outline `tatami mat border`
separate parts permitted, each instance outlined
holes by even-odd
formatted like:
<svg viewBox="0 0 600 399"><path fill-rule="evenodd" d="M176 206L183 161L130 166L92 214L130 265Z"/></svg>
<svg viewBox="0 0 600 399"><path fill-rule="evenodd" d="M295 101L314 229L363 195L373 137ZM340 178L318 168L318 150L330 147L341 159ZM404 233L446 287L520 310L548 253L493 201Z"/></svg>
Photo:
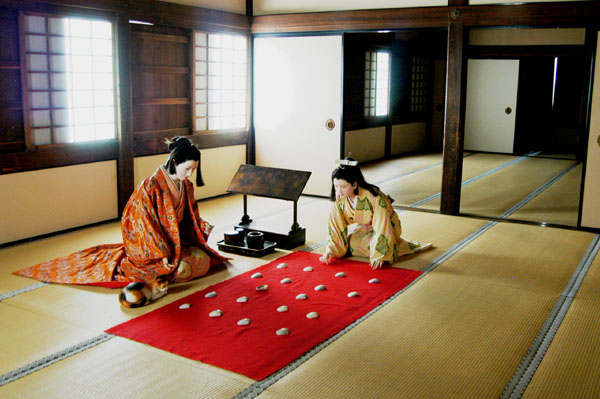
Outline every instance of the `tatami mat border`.
<svg viewBox="0 0 600 399"><path fill-rule="evenodd" d="M315 243L315 244L308 246L303 247L298 251L307 252L311 252L316 250L326 245L327 240L323 240L323 241Z"/></svg>
<svg viewBox="0 0 600 399"><path fill-rule="evenodd" d="M578 290L594 259L600 250L600 235L596 235L590 244L588 248L545 322L516 371L501 395L501 399L512 399L521 398L539 366L566 314L569 309Z"/></svg>
<svg viewBox="0 0 600 399"><path fill-rule="evenodd" d="M461 188L473 182L483 178L496 172L509 166L524 160L541 153L541 150L536 152L532 152L513 160L489 170L462 183ZM441 196L441 191L428 197L409 205L409 207L416 207L423 204L433 200Z"/></svg>
<svg viewBox="0 0 600 399"><path fill-rule="evenodd" d="M24 293L49 285L49 283L44 282L40 282L35 284L16 290L6 293L0 295L0 302L4 300L15 296Z"/></svg>
<svg viewBox="0 0 600 399"><path fill-rule="evenodd" d="M0 376L0 386L2 386L33 373L39 370L47 367L57 362L96 346L113 338L114 335L104 333L95 337L55 353L7 373Z"/></svg>
<svg viewBox="0 0 600 399"><path fill-rule="evenodd" d="M518 203L508 210L501 215L500 214L500 218L506 218L530 201L549 187L569 172L574 168L580 164L580 162L575 163L555 176L538 188L531 193Z"/></svg>

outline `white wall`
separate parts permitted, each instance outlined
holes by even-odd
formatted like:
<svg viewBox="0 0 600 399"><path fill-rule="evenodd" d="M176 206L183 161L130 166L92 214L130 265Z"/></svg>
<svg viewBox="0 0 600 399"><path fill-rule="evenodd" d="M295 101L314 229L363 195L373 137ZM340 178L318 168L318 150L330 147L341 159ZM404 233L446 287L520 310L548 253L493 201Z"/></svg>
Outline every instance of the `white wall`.
<svg viewBox="0 0 600 399"><path fill-rule="evenodd" d="M591 118L590 123L588 148L584 186L582 210L582 218L581 225L585 227L600 228L600 39L597 45L597 49L595 67L595 77L593 86Z"/></svg>
<svg viewBox="0 0 600 399"><path fill-rule="evenodd" d="M246 163L246 145L239 145L237 146L221 147L201 150L202 160L202 174L205 186L199 188L195 187L195 198L198 199L208 198L224 194L231 180L241 164ZM141 157L134 158L134 181L136 186L144 179L152 174L160 164L164 163L169 156L166 154ZM191 179L195 183L195 173Z"/></svg>
<svg viewBox="0 0 600 399"><path fill-rule="evenodd" d="M378 127L374 128L364 129L345 132L345 155L353 158L360 162L364 162L382 158L385 156L385 127Z"/></svg>
<svg viewBox="0 0 600 399"><path fill-rule="evenodd" d="M117 168L115 160L94 163L46 169L35 171L0 175L0 186L2 190L0 197L0 244L11 242L118 218ZM224 194L239 165L246 162L246 145L241 145L202 150L202 169L205 186L195 190L196 199L208 198ZM134 177L136 187L142 179L152 174L158 165L165 162L167 154L135 158L134 163Z"/></svg>
<svg viewBox="0 0 600 399"><path fill-rule="evenodd" d="M0 243L10 242L116 218L118 214L116 161L101 162L10 174L0 176L0 185L3 193L0 197Z"/></svg>

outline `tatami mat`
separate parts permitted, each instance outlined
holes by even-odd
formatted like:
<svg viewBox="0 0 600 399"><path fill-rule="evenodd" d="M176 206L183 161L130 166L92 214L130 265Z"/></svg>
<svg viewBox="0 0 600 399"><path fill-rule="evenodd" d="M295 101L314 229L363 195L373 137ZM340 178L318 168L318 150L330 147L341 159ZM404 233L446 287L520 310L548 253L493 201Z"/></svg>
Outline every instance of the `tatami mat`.
<svg viewBox="0 0 600 399"><path fill-rule="evenodd" d="M379 185L388 180L396 178L400 176L434 166L441 166L442 158L442 153L434 153L430 154L413 154L399 157L389 160L374 162L361 166L365 180L371 183Z"/></svg>
<svg viewBox="0 0 600 399"><path fill-rule="evenodd" d="M113 222L60 235L33 241L5 248L0 250L0 269L4 275L0 279L0 294L20 289L35 283L37 281L10 274L14 271L89 247L100 244L111 243L117 243L122 241L119 222Z"/></svg>
<svg viewBox="0 0 600 399"><path fill-rule="evenodd" d="M458 277L431 275L422 279L419 283L328 347L302 366L272 386L261 398L451 398L498 398L529 344L528 339L534 336L552 302L552 298L542 294L532 294L526 304L522 303L518 290L469 284ZM515 316L513 310L522 312Z"/></svg>
<svg viewBox="0 0 600 399"><path fill-rule="evenodd" d="M439 256L459 241L463 239L475 231L486 223L484 220L433 214L429 213L413 211L406 211L399 214L403 229L403 237L406 239L425 243L429 242L433 243L433 247L422 252L400 258L393 266L414 270L419 270Z"/></svg>
<svg viewBox="0 0 600 399"><path fill-rule="evenodd" d="M10 383L0 388L0 397L8 399L37 398L58 399L71 398L86 399L143 398L147 399L182 398L229 398L252 382L246 377L204 364L183 358L143 345L116 337L108 341L16 381Z"/></svg>
<svg viewBox="0 0 600 399"><path fill-rule="evenodd" d="M484 153L468 154L463 160L462 182L468 182L461 190L461 213L493 217L498 217L546 183L552 178L576 162L572 157L546 157L540 156L522 157L510 155ZM396 199L395 205L407 206L411 205L424 209L439 211L442 170L442 165L433 161L438 158L434 154L417 154L364 165L362 168L367 180L380 186L382 190ZM513 219L569 226L576 226L578 213L582 167L578 166L555 182L511 217Z"/></svg>
<svg viewBox="0 0 600 399"><path fill-rule="evenodd" d="M581 164L574 167L574 168L516 212L512 214L509 218L529 221L550 223L571 226L577 226L581 183L583 165Z"/></svg>
<svg viewBox="0 0 600 399"><path fill-rule="evenodd" d="M509 286L529 291L542 291L557 296L561 293L593 238L592 234L578 231L539 227L508 223L499 223L461 251L451 259L445 262L436 269L434 273L443 273L447 275L458 275L477 283Z"/></svg>
<svg viewBox="0 0 600 399"><path fill-rule="evenodd" d="M499 397L549 313L593 237L591 233L499 222L446 260L385 306L266 389L260 398L434 398ZM113 398L138 396L148 398L230 398L255 383L246 377L123 339L116 337L0 387L0 398ZM117 290L95 287L49 285L0 301L0 314L3 338L0 344L0 358L3 374L102 334L107 328L157 308L191 293L254 268L289 252L278 250L260 259L224 253L232 258L226 265L195 281L171 286L167 296L142 309L123 309L117 303ZM34 280L9 274L19 268L100 243L121 240L117 222L0 250L0 289L10 290L38 283ZM432 249L400 259L394 266L416 270L423 269L462 240L490 223L485 220L403 210L400 214L405 238L435 244ZM298 205L298 223L307 229L307 243L322 253L330 200L303 196ZM242 217L241 196L229 196L199 203L201 215L216 226L209 242L213 245ZM578 337L599 317L594 306L600 267L596 258L588 287L584 284L578 296L577 312L592 321L585 323L573 316L573 329L565 330L565 343L572 336L594 347L598 344L593 332ZM251 216L260 219L278 218L288 222L291 203L277 203L252 198ZM552 363L547 378L554 378L560 367ZM540 379L541 393L534 397L544 397L544 387L550 383ZM558 347L557 354L574 346L569 342ZM582 378L597 378L596 373L581 371ZM563 390L571 392L570 382ZM588 348L591 357L598 354Z"/></svg>
<svg viewBox="0 0 600 399"><path fill-rule="evenodd" d="M523 398L549 399L576 398L594 399L600 397L600 336L599 332L600 320L600 255L597 255L590 268L572 304L537 370L524 393Z"/></svg>
<svg viewBox="0 0 600 399"><path fill-rule="evenodd" d="M498 217L515 205L549 180L572 165L574 161L540 158L528 158L505 168L462 187L460 209L461 213L473 214L494 217ZM439 198L424 205L439 210Z"/></svg>
<svg viewBox="0 0 600 399"><path fill-rule="evenodd" d="M68 346L72 346L98 335L98 332L88 329L77 327L72 324L63 322L54 318L8 305L3 302L0 305L0 330L2 334L2 349L0 353L0 375L4 374L59 351Z"/></svg>
<svg viewBox="0 0 600 399"><path fill-rule="evenodd" d="M382 190L396 200L395 205L399 205L408 206L434 195L439 194L441 190L442 165L418 173L409 175L396 180L388 181L379 185ZM476 154L463 159L463 181L476 177L490 170L516 159L512 156L492 154ZM430 201L425 204L418 206L423 208L439 210L439 202Z"/></svg>
<svg viewBox="0 0 600 399"><path fill-rule="evenodd" d="M499 397L547 316L593 236L585 233L562 235L563 231L524 226L497 225L427 275L414 286L294 371L271 386L260 398L468 398ZM551 255L548 250L561 242L571 250ZM542 269L536 274L541 262ZM540 249L534 247L544 243Z"/></svg>

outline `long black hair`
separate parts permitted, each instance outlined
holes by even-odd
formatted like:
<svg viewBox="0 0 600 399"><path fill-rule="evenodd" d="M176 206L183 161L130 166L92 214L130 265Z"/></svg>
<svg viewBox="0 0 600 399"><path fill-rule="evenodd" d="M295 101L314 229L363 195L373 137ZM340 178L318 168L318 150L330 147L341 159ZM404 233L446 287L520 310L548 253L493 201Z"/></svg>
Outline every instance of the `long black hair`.
<svg viewBox="0 0 600 399"><path fill-rule="evenodd" d="M170 153L165 165L165 169L171 174L176 174L176 166L187 161L198 161L198 164L196 172L196 185L199 187L204 186L204 183L201 172L201 154L199 150L188 138L181 136L177 136L166 140Z"/></svg>
<svg viewBox="0 0 600 399"><path fill-rule="evenodd" d="M336 197L335 190L333 183L333 179L342 179L353 185L357 182L357 186L354 190L354 194L358 194L358 186L371 192L375 196L379 195L377 187L366 182L356 160L347 156L337 168L333 170L331 177L332 183L332 187L330 197L330 201L335 201Z"/></svg>

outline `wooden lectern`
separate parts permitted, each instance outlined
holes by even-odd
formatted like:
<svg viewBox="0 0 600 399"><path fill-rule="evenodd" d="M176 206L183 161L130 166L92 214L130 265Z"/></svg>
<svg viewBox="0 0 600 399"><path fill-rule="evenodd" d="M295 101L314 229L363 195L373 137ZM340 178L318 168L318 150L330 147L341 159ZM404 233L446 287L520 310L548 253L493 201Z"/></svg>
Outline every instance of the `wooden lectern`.
<svg viewBox="0 0 600 399"><path fill-rule="evenodd" d="M243 215L239 227L243 228L246 233L250 231L260 231L265 235L265 240L275 242L277 248L290 249L305 244L306 230L300 227L297 221L297 201L303 190L312 172L265 167L243 164L239 168L226 190L231 193L243 194ZM261 226L250 218L247 207L247 195L251 195L293 201L293 222L289 232L275 231L267 226Z"/></svg>

